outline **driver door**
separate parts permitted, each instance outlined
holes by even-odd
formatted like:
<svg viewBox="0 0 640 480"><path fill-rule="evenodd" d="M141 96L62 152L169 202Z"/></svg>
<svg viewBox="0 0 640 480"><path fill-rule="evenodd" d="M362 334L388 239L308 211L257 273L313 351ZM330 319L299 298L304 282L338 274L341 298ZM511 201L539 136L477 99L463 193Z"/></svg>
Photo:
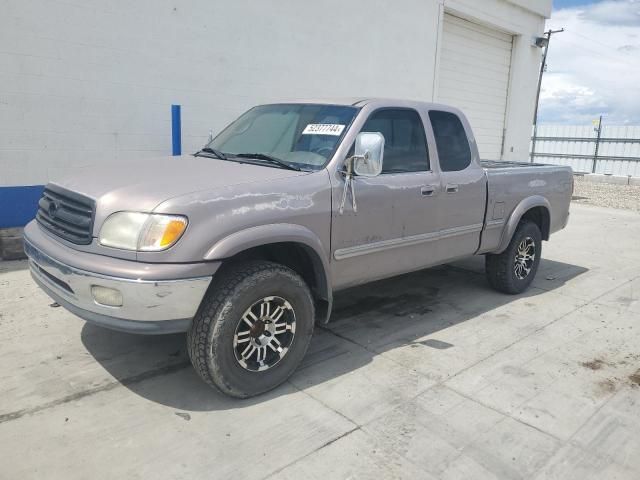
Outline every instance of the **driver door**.
<svg viewBox="0 0 640 480"><path fill-rule="evenodd" d="M375 177L354 177L354 188L358 211L353 210L349 193L342 215L339 210L342 198L343 183L333 188L332 237L333 286L338 289L421 268L437 261L436 250L438 232L437 203L441 187L438 177L431 169L423 121L417 110L407 108L385 108L374 111L367 120L361 132L381 132L385 139L382 173Z"/></svg>

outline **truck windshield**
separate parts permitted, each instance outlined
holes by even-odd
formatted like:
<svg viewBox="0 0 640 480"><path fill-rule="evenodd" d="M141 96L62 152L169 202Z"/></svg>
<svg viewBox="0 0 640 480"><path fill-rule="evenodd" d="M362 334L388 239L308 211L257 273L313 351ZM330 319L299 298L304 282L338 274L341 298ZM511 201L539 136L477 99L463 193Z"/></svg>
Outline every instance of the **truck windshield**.
<svg viewBox="0 0 640 480"><path fill-rule="evenodd" d="M334 152L357 112L358 108L346 106L310 104L274 104L254 107L234 121L205 147L220 153L232 161L236 155L244 160L251 159L261 164L261 158L269 156L302 170L317 170L323 168ZM264 165L277 166L273 161Z"/></svg>

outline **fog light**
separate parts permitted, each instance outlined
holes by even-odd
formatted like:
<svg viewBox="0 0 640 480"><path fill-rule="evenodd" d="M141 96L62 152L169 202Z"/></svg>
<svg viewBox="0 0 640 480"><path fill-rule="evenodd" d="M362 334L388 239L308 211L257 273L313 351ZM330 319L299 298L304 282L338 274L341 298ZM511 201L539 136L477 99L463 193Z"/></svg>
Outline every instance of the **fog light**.
<svg viewBox="0 0 640 480"><path fill-rule="evenodd" d="M119 307L123 305L123 300L121 292L119 290L96 285L91 285L91 291L92 295L96 303L107 306L115 307Z"/></svg>

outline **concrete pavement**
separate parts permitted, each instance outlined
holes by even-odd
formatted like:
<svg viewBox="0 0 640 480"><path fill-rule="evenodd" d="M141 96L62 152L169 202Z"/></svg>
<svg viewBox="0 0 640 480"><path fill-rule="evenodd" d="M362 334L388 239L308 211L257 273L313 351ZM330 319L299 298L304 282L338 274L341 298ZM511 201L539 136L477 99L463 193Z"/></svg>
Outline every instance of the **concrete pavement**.
<svg viewBox="0 0 640 480"><path fill-rule="evenodd" d="M30 280L25 262L0 262L0 479L214 478L257 479L426 478L636 479L640 477L640 281L640 214L573 204L570 226L544 244L543 261L533 288L521 296L507 296L490 290L484 279L482 258L475 258L354 289L338 295L332 324L318 328L305 362L288 383L267 395L243 401L226 398L201 382L187 362L184 336L146 337L107 331L86 323L57 307Z"/></svg>

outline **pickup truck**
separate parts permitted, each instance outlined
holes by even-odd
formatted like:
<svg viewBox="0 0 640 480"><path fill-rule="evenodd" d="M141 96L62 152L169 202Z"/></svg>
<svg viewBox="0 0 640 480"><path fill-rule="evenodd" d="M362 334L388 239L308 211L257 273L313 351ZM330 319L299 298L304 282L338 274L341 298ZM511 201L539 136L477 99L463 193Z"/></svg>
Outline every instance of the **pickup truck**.
<svg viewBox="0 0 640 480"><path fill-rule="evenodd" d="M33 278L52 299L82 319L111 329L144 334L187 332L187 350L194 367L205 382L234 397L251 397L276 387L291 375L306 353L316 323L329 321L334 291L475 255L485 255L487 283L505 294L520 294L531 284L540 263L542 242L567 225L573 186L572 170L568 167L480 160L474 135L462 111L440 104L382 99L302 101L256 106L239 117L196 154L136 161L126 164L112 164L46 185L35 219L25 228L25 248Z"/></svg>

